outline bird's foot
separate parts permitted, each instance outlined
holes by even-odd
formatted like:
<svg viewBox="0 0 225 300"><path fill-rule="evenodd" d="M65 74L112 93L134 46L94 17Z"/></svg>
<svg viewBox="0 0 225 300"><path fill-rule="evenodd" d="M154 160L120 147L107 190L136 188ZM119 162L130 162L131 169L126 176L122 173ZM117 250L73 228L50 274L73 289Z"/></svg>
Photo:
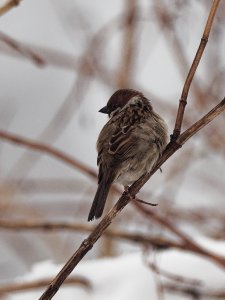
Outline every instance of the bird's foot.
<svg viewBox="0 0 225 300"><path fill-rule="evenodd" d="M135 199L136 196L135 195L131 195L129 190L129 186L124 186L124 191L122 195L126 197L130 197L129 198L131 201Z"/></svg>
<svg viewBox="0 0 225 300"><path fill-rule="evenodd" d="M124 186L124 192L128 192L129 186Z"/></svg>

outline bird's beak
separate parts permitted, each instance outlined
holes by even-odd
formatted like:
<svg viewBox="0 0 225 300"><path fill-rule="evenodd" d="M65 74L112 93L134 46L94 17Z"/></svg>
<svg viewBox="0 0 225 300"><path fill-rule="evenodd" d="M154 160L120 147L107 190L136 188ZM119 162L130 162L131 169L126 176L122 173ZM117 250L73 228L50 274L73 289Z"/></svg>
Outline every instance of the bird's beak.
<svg viewBox="0 0 225 300"><path fill-rule="evenodd" d="M108 107L106 106L105 106L98 111L105 114L109 114L110 112Z"/></svg>

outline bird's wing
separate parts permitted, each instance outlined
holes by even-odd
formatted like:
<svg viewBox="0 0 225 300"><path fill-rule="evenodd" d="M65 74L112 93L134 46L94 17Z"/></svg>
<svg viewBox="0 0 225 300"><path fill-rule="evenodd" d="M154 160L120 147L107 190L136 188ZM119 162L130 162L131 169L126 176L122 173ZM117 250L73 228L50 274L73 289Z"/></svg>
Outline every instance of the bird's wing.
<svg viewBox="0 0 225 300"><path fill-rule="evenodd" d="M102 147L98 154L97 163L99 166L99 174L98 176L99 182L102 180L103 176L108 176L112 178L116 176L117 171L121 164L121 163L125 161L131 157L134 156L137 150L137 139L133 133L133 126L124 126L120 128L116 127L112 133L111 138L107 144L105 144L106 149Z"/></svg>
<svg viewBox="0 0 225 300"><path fill-rule="evenodd" d="M135 155L135 150L137 146L137 140L133 134L132 135L133 131L134 130L132 126L125 126L121 128L117 128L113 134L109 142L109 148L108 153L112 155L112 165L116 165L121 163L122 162Z"/></svg>

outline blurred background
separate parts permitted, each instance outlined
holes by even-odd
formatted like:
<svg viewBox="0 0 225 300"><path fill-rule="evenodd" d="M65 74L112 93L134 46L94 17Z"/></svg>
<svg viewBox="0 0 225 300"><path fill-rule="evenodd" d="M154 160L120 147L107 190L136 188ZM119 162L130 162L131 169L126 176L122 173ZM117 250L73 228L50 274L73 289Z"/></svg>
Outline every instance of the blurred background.
<svg viewBox="0 0 225 300"><path fill-rule="evenodd" d="M91 174L97 171L95 146L98 134L108 118L98 112L115 90L125 87L140 90L150 99L155 109L167 122L171 134L173 129L179 100L184 82L200 41L212 1L204 0L117 0L111 1L91 0L19 0L18 5L3 14L3 8L9 1L0 0L0 194L0 283L5 284L27 272L35 262L50 259L56 263L65 263L87 234L84 230L53 230L44 226L46 221L57 225L64 222L87 225L87 217L97 185L96 179ZM162 173L158 172L144 187L139 195L141 199L158 204L155 209L179 228L194 236L205 236L223 241L225 237L225 146L225 117L221 115L195 136L163 166ZM216 16L209 41L193 82L188 99L183 126L183 130L196 121L220 101L224 96L225 68L224 47L225 4L222 0ZM171 233L142 213L141 209L130 203L110 227L122 231L170 237ZM102 238L85 259L114 256L142 249L142 244L125 242L117 239ZM27 139L56 148L80 163L78 167L72 166L53 156L29 147L22 139ZM44 225L37 230L22 227L17 224L35 224ZM113 204L118 196L112 192L107 205L107 211ZM11 133L19 137L17 145L10 142Z"/></svg>

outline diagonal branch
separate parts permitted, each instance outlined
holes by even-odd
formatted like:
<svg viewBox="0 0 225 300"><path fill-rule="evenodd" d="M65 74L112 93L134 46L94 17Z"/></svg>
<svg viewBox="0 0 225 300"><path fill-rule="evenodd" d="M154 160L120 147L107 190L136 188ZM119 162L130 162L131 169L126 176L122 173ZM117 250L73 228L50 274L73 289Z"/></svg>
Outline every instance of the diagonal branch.
<svg viewBox="0 0 225 300"><path fill-rule="evenodd" d="M129 188L127 192L124 192L112 209L108 213L100 222L92 233L83 241L78 249L68 261L57 275L43 294L39 300L47 300L51 299L57 292L60 287L64 281L87 253L87 252L91 250L94 245L116 216L130 201L132 201L141 188L151 177L169 157L173 155L187 140L221 113L225 108L225 98L220 103L207 114L183 133L179 138L178 142L171 142L166 149L162 155L156 163L151 172L143 176L138 180ZM221 266L225 268L225 258L216 255L206 250L200 246L195 244L194 250L191 244L189 249L197 251L200 254L204 256L210 257L215 262ZM186 248L188 249L189 245L188 243L185 243Z"/></svg>
<svg viewBox="0 0 225 300"><path fill-rule="evenodd" d="M8 293L26 291L33 289L38 289L43 287L51 280L48 278L44 279L41 279L28 282L21 282L4 285L0 286L0 297L5 294ZM75 277L68 278L65 282L65 284L70 285L79 285L87 289L91 289L91 283L86 279L82 277L78 276L73 276Z"/></svg>
<svg viewBox="0 0 225 300"><path fill-rule="evenodd" d="M116 213L124 207L132 198L151 176L163 163L165 161L175 152L192 136L198 131L210 122L216 117L224 110L225 106L225 100L223 99L220 103L207 114L188 129L179 137L176 143L170 143L163 155L152 172L139 180L133 187L133 194L127 195L126 199L127 203L124 203L122 207L119 206L119 208ZM72 166L80 169L84 172L95 178L96 174L91 170L75 160L64 153L50 146L27 139L23 138L19 136L0 131L0 138L21 145L25 146L37 151L41 151L48 154L53 156L63 161ZM203 255L213 256L204 250L202 253L202 249L198 246L197 249L195 243L193 247L193 242L190 244L186 239L186 245L181 246L188 249L191 251L195 251L199 252ZM100 231L100 235L97 234L97 239L96 238L96 232L93 241L95 243L100 236L109 225L114 217L116 215L112 215L109 219L105 224L102 231ZM214 256L213 259L221 264L221 259ZM176 233L184 242L185 240L180 235ZM132 191L130 189L130 194Z"/></svg>
<svg viewBox="0 0 225 300"><path fill-rule="evenodd" d="M93 178L97 179L97 174L91 169L89 167L82 163L60 150L56 148L40 142L19 136L18 135L7 132L0 130L0 139L19 145L21 145L32 150L41 152L64 162L65 163L74 167Z"/></svg>
<svg viewBox="0 0 225 300"><path fill-rule="evenodd" d="M210 290L210 289L204 287L204 288L199 287L185 286L174 284L168 284L168 283L164 285L165 290L169 293L184 295L186 297L185 298L190 296L191 298L189 299L210 299L208 300L215 299L225 299L225 290L223 289Z"/></svg>
<svg viewBox="0 0 225 300"><path fill-rule="evenodd" d="M214 0L212 4L203 35L201 39L200 44L197 51L194 59L188 74L183 88L179 104L176 120L175 127L172 136L171 135L172 140L174 140L180 135L183 118L186 104L187 104L187 98L192 81L198 66L207 43L214 18L217 9L219 4L220 0Z"/></svg>
<svg viewBox="0 0 225 300"><path fill-rule="evenodd" d="M5 4L0 7L0 16L1 16L6 13L13 8L19 5L22 0L8 0Z"/></svg>
<svg viewBox="0 0 225 300"><path fill-rule="evenodd" d="M39 55L31 48L17 41L4 33L0 31L0 41L4 42L7 45L22 56L27 58L33 62L36 65L40 67L46 66L45 65L46 63L43 58Z"/></svg>
<svg viewBox="0 0 225 300"><path fill-rule="evenodd" d="M33 231L31 232L42 231L48 233L48 232L63 231L63 230L75 232L85 232L89 233L94 230L94 226L89 225L80 223L62 222L49 222L21 221L14 221L0 220L0 230L21 231ZM158 250L165 250L171 248L186 250L182 243L170 240L164 237L151 236L147 236L143 234L132 232L128 232L112 229L104 231L104 235L111 238L118 239L131 242L140 244L153 246Z"/></svg>

